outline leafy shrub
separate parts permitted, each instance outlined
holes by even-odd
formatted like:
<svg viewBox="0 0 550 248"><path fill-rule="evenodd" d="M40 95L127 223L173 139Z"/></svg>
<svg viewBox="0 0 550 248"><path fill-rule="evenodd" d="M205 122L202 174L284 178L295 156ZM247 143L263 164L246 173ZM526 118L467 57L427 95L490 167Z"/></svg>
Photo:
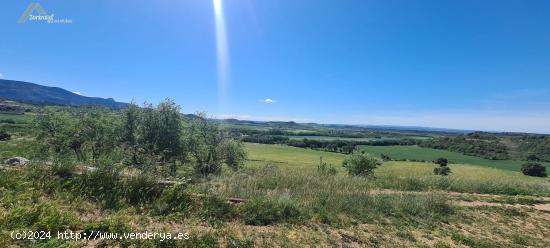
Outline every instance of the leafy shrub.
<svg viewBox="0 0 550 248"><path fill-rule="evenodd" d="M433 161L432 162L440 166L434 168L433 173L436 175L441 175L445 176L450 174L451 173L451 169L447 166L448 164L448 160L445 158L439 158Z"/></svg>
<svg viewBox="0 0 550 248"><path fill-rule="evenodd" d="M373 174L375 168L382 164L380 162L377 158L369 156L363 153L354 153L343 160L342 166L347 169L347 170L350 175L365 176L369 176Z"/></svg>
<svg viewBox="0 0 550 248"><path fill-rule="evenodd" d="M322 157L321 156L320 162L318 166L317 171L322 175L333 175L337 174L337 171L335 167L331 165L327 164L327 163L322 161Z"/></svg>
<svg viewBox="0 0 550 248"><path fill-rule="evenodd" d="M300 209L293 201L287 200L279 200L279 201L263 198L256 198L246 203L241 209L241 215L244 220L245 224L252 225L268 225L277 222L285 220L294 220L300 217L301 213Z"/></svg>
<svg viewBox="0 0 550 248"><path fill-rule="evenodd" d="M546 167L538 163L534 163L531 162L523 164L521 170L523 174L528 176L545 177L547 176L546 169Z"/></svg>
<svg viewBox="0 0 550 248"><path fill-rule="evenodd" d="M433 172L434 172L435 175L441 175L445 176L450 174L451 173L451 169L447 166L437 166L439 167L435 167Z"/></svg>
<svg viewBox="0 0 550 248"><path fill-rule="evenodd" d="M447 166L448 162L449 161L445 158L439 158L435 160L432 162L441 166Z"/></svg>
<svg viewBox="0 0 550 248"><path fill-rule="evenodd" d="M5 131L0 131L0 141L6 141L11 139L11 135Z"/></svg>
<svg viewBox="0 0 550 248"><path fill-rule="evenodd" d="M244 148L244 146L241 142L234 140L228 139L223 143L221 147L225 162L229 167L235 170L239 168L244 162L246 159L247 154Z"/></svg>

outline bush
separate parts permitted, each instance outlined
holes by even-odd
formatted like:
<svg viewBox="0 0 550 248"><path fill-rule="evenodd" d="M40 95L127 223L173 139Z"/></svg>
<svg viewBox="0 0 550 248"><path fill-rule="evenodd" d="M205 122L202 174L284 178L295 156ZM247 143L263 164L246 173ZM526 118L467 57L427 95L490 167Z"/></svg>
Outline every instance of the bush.
<svg viewBox="0 0 550 248"><path fill-rule="evenodd" d="M279 201L268 199L261 198L257 198L252 200L248 202L242 207L241 212L242 216L244 220L245 224L252 225L267 225L271 224L275 222L286 220L293 220L298 218L301 214L299 207L292 201L288 200L279 200Z"/></svg>
<svg viewBox="0 0 550 248"><path fill-rule="evenodd" d="M436 167L435 167L433 171L435 175L441 175L445 176L451 173L451 170L448 166L447 168L448 162L449 161L445 158L439 158L433 161L432 162L440 166Z"/></svg>
<svg viewBox="0 0 550 248"><path fill-rule="evenodd" d="M320 159L320 162L318 166L317 171L322 175L333 175L337 174L337 171L335 167L331 165L327 164L327 163L322 161L322 156Z"/></svg>
<svg viewBox="0 0 550 248"><path fill-rule="evenodd" d="M538 163L534 163L530 162L530 163L523 164L521 170L523 174L528 176L545 177L547 176L546 169L546 167Z"/></svg>
<svg viewBox="0 0 550 248"><path fill-rule="evenodd" d="M235 140L229 139L224 142L221 146L222 151L226 165L235 170L236 170L243 164L246 159L247 156L243 143Z"/></svg>
<svg viewBox="0 0 550 248"><path fill-rule="evenodd" d="M343 160L342 166L347 169L347 170L350 175L365 176L369 176L373 174L374 170L377 166L381 165L380 161L377 158L369 156L363 153L355 153Z"/></svg>
<svg viewBox="0 0 550 248"><path fill-rule="evenodd" d="M11 139L11 135L8 133L4 131L0 131L0 141L6 141Z"/></svg>
<svg viewBox="0 0 550 248"><path fill-rule="evenodd" d="M439 158L435 160L432 162L441 166L447 166L448 162L449 161L445 158Z"/></svg>
<svg viewBox="0 0 550 248"><path fill-rule="evenodd" d="M440 167L435 167L433 172L434 172L435 175L441 175L445 176L451 173L451 171L449 167L447 166L438 166Z"/></svg>

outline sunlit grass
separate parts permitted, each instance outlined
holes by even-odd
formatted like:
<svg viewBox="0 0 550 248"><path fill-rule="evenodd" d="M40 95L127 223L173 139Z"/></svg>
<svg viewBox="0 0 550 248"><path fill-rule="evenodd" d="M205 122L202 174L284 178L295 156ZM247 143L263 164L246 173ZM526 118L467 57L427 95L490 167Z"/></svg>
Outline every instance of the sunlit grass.
<svg viewBox="0 0 550 248"><path fill-rule="evenodd" d="M246 148L248 152L248 157L247 166L254 166L270 164L279 166L283 168L299 168L308 169L317 168L321 156L324 162L334 165L340 169L341 163L345 157L344 154L319 151L308 149L299 148L282 145L270 145L262 144L246 143Z"/></svg>
<svg viewBox="0 0 550 248"><path fill-rule="evenodd" d="M523 163L523 161L509 160L491 160L473 156L464 155L459 153L448 151L428 148L424 148L416 146L360 146L360 148L373 155L378 156L381 154L385 154L393 159L402 160L431 161L441 157L446 158L453 164L466 164L483 166L509 170L518 171Z"/></svg>
<svg viewBox="0 0 550 248"><path fill-rule="evenodd" d="M345 181L356 181L357 184L346 186L346 188L355 188L359 189L372 188L382 188L419 191L432 190L440 190L475 193L486 193L514 195L518 194L535 195L550 195L550 181L546 178L540 178L524 176L519 172L475 165L455 164L449 165L452 171L451 175L446 177L433 175L434 164L430 163L418 162L391 161L385 163L375 170L376 179L369 180L346 177L340 180ZM339 172L338 177L346 175L340 163L347 155L279 145L246 144L249 155L248 167L253 168L268 165L274 165L289 173L286 177L303 173L311 173L315 171L319 162L319 158L323 156L323 161L333 165ZM306 184L312 179L304 179ZM291 191L296 189L287 189Z"/></svg>

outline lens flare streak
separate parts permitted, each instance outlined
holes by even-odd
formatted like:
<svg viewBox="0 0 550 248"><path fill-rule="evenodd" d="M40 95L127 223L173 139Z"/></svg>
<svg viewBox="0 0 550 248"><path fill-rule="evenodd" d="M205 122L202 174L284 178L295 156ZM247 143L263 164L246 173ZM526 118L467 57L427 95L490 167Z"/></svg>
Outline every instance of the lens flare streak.
<svg viewBox="0 0 550 248"><path fill-rule="evenodd" d="M215 18L216 38L217 61L218 83L218 87L220 104L224 109L226 98L229 81L229 56L227 35L225 22L223 10L223 5L222 0L213 0L214 14Z"/></svg>

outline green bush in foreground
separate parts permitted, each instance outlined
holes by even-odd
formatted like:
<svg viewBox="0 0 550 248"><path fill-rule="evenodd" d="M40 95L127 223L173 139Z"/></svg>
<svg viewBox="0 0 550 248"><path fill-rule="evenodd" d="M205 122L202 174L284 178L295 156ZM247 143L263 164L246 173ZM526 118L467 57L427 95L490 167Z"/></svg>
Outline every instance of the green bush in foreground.
<svg viewBox="0 0 550 248"><path fill-rule="evenodd" d="M354 153L348 157L342 162L342 166L347 169L347 170L350 175L363 176L369 176L373 175L375 168L382 164L380 162L376 157L369 156L363 153Z"/></svg>
<svg viewBox="0 0 550 248"><path fill-rule="evenodd" d="M337 171L335 167L323 161L323 157L321 155L319 164L317 168L317 172L322 175L336 175L337 173Z"/></svg>

